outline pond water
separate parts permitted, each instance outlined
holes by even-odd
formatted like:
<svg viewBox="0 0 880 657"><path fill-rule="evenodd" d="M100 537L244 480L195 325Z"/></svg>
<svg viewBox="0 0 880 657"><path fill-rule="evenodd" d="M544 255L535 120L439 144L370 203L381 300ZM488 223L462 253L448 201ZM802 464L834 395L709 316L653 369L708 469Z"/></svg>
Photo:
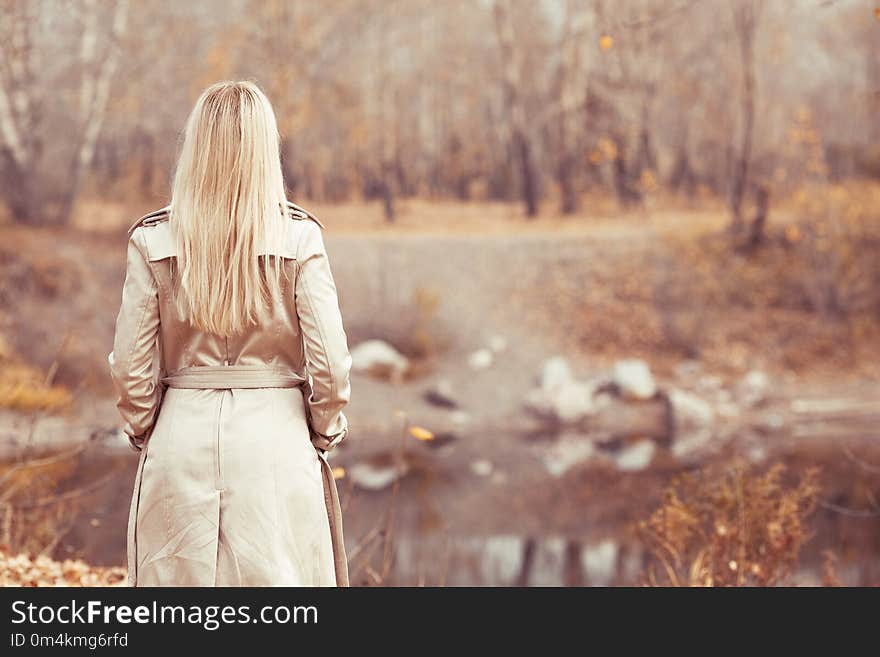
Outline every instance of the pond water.
<svg viewBox="0 0 880 657"><path fill-rule="evenodd" d="M346 505L347 541L354 584L371 582L370 572L381 571L388 534L392 547L386 552L387 570L381 581L394 585L499 586L545 586L640 585L646 557L642 549L626 533L566 536L550 531L493 531L463 533L447 530L455 523L441 522L426 528L413 510L419 503L417 496L406 490L396 498L396 520L392 528L387 527L387 512L392 499L390 491L358 492L356 505ZM97 440L81 451L52 457L25 475L31 492L16 499L26 509L19 522L56 523L48 535L58 539L52 554L57 558L79 558L96 565L119 565L125 562L125 535L132 485L138 457L128 450L110 449ZM814 554L797 576L798 583L819 584L822 563ZM873 572L878 572L876 563L870 568L864 563L859 567L846 566L840 575L850 583L860 583ZM444 504L447 513L456 514L455 503ZM352 491L342 488L343 497ZM443 491L447 496L454 487ZM873 557L862 562L877 561Z"/></svg>

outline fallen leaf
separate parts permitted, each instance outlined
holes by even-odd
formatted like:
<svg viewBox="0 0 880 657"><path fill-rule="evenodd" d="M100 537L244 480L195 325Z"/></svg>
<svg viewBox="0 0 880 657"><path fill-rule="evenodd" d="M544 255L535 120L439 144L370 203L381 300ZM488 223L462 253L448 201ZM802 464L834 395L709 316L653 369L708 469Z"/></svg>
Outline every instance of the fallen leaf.
<svg viewBox="0 0 880 657"><path fill-rule="evenodd" d="M410 427L409 431L410 435L418 440L423 441L429 441L434 439L434 434L430 431L422 427L416 426L415 425Z"/></svg>

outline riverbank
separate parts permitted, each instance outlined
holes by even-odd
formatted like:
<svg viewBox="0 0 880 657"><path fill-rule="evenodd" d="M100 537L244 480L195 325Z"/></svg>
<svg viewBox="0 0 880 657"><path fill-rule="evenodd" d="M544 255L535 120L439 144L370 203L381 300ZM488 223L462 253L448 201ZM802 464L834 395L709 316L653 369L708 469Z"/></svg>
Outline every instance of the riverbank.
<svg viewBox="0 0 880 657"><path fill-rule="evenodd" d="M583 582L636 583L645 558L631 530L656 507L671 479L703 466L742 458L759 470L781 461L796 469L821 467L824 504L810 522L816 536L804 552L811 572L819 572L823 550L834 549L852 581L877 581L873 563L880 545L871 499L877 490L875 432L843 419L853 408L871 418L880 352L876 322L862 312L834 321L809 306L792 276L772 282L797 253L790 215L769 226L772 242L759 256L721 252L723 216L710 212L649 212L636 216L540 220L530 224L489 207L491 228L467 229L464 221L429 230L430 206L414 205L412 222L404 210L399 226L355 228L353 210L335 225L332 207L321 213L329 227L326 237L352 347L377 338L395 349L412 364L405 376L391 380L360 371L354 374L350 440L334 454L347 520L347 538L358 583L397 582L565 583L577 553ZM135 458L120 435L105 369L123 275L124 234L118 230L0 228L0 331L6 340L0 359L13 404L0 411L1 476L20 465L17 503L39 509L40 524L29 533L30 549L104 565L123 564L124 533ZM572 392L591 390L577 427L537 419L529 401L553 355L565 354ZM615 421L627 417L629 431L607 431L602 382L620 359L643 359L662 394L649 402L613 408ZM635 431L647 406L662 414L669 402L697 424L692 453L668 430ZM747 380L763 381L763 398L746 403ZM819 408L804 434L803 412ZM414 438L411 428L422 428L431 438ZM481 208L468 208L466 215L475 222Z"/></svg>

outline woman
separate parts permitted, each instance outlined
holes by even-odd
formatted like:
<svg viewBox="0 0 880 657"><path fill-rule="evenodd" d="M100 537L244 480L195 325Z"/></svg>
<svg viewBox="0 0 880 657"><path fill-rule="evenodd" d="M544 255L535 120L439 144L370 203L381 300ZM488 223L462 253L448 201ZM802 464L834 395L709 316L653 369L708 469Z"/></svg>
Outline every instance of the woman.
<svg viewBox="0 0 880 657"><path fill-rule="evenodd" d="M132 446L141 452L129 519L128 548L129 580L133 586L181 586L348 585L338 498L325 453L342 441L348 429L342 410L350 398L350 359L335 288L317 219L285 199L275 115L265 95L250 82L223 82L207 88L189 116L169 207L141 218L130 230L126 274L110 366L121 414Z"/></svg>

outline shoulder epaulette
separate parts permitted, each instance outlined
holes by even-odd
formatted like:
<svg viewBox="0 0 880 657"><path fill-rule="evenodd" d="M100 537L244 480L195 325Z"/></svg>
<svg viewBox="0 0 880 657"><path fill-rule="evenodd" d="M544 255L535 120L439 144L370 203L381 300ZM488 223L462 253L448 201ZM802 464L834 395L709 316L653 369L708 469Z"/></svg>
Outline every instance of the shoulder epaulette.
<svg viewBox="0 0 880 657"><path fill-rule="evenodd" d="M128 232L129 237L139 226L151 226L166 220L169 218L170 206L167 206L159 210L152 212L141 217L131 226Z"/></svg>
<svg viewBox="0 0 880 657"><path fill-rule="evenodd" d="M309 219L315 222L321 229L325 228L324 224L315 216L312 213L298 205L290 201L287 201L287 212L293 219L304 220Z"/></svg>

